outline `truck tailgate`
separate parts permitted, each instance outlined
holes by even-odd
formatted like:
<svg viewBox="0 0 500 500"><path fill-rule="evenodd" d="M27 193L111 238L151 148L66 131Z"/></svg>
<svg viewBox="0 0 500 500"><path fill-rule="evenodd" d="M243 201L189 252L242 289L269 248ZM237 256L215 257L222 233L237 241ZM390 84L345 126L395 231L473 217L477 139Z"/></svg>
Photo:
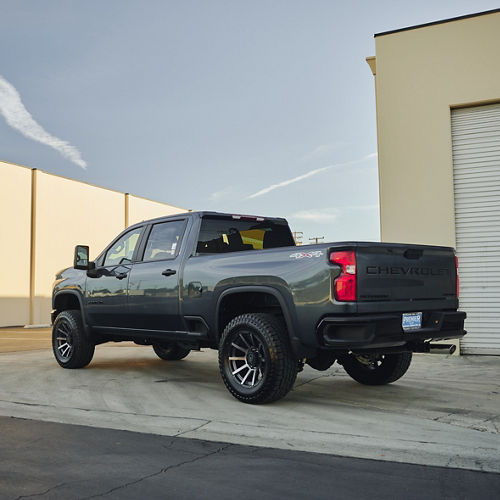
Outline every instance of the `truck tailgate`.
<svg viewBox="0 0 500 500"><path fill-rule="evenodd" d="M456 299L456 279L455 256L452 248L435 246L391 244L380 243L374 244L357 244L356 253L358 288L358 302L383 301L412 301L433 300L438 303L444 304L452 299Z"/></svg>

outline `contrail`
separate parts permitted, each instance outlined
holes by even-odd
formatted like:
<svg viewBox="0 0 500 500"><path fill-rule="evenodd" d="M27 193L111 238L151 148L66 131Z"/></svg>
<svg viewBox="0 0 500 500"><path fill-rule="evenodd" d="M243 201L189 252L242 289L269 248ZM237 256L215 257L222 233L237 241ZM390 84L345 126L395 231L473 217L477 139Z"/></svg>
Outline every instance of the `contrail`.
<svg viewBox="0 0 500 500"><path fill-rule="evenodd" d="M276 189L295 183L323 172L334 168L346 166L355 164L360 163L366 160L377 156L377 153L372 153L367 155L360 159L328 166L312 170L304 174L291 179L286 180L279 183L267 187L253 194L248 196L247 199L255 198L261 196L270 192Z"/></svg>
<svg viewBox="0 0 500 500"><path fill-rule="evenodd" d="M84 169L88 166L83 159L80 152L68 142L58 138L45 131L43 127L36 122L22 103L20 95L14 86L0 75L0 112L4 117L8 125L17 130L25 136L55 149L64 157Z"/></svg>

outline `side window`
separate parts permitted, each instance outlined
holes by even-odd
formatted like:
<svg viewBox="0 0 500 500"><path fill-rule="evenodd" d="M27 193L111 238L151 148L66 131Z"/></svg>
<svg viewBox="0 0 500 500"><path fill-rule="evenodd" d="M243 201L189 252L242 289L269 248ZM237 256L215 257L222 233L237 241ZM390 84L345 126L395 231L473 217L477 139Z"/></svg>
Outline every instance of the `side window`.
<svg viewBox="0 0 500 500"><path fill-rule="evenodd" d="M185 221L183 220L154 224L148 238L143 257L143 261L150 261L168 259L175 257L177 255L181 238L184 230Z"/></svg>
<svg viewBox="0 0 500 500"><path fill-rule="evenodd" d="M117 265L131 261L142 230L144 228L140 227L128 232L119 239L107 252L103 264L104 266Z"/></svg>

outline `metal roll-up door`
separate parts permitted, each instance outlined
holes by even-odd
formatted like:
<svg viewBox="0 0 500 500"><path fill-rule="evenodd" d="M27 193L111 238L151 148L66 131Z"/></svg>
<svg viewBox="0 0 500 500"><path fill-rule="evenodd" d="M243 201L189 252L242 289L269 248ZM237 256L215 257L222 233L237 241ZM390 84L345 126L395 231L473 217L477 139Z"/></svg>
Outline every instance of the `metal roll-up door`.
<svg viewBox="0 0 500 500"><path fill-rule="evenodd" d="M461 343L461 351L466 354L493 354L500 355L500 104L495 104L452 110L451 115L457 251L459 259L460 285L460 309L467 312L466 329L468 333Z"/></svg>

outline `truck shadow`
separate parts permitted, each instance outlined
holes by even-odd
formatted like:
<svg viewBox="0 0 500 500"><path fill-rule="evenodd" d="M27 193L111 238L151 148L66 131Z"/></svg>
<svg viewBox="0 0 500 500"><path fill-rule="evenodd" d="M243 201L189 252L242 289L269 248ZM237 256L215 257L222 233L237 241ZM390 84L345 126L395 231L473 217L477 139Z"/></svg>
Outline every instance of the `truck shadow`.
<svg viewBox="0 0 500 500"><path fill-rule="evenodd" d="M84 369L95 373L100 372L103 374L120 373L125 377L132 377L142 379L145 384L153 383L176 382L174 381L190 382L194 384L198 382L220 384L220 376L216 359L212 364L195 359L198 353L191 353L188 358L176 361L167 361L159 359L153 354L146 352L144 354L116 357L112 359L103 359L98 356Z"/></svg>
<svg viewBox="0 0 500 500"><path fill-rule="evenodd" d="M426 401L425 406L432 406L432 402L443 406L443 398L428 386L425 380L419 380L418 387L411 383L405 383L404 379L393 384L382 386L364 386L350 379L341 370L333 373L325 372L315 372L300 376L291 392L282 400L272 403L272 406L286 406L290 404L332 407L346 405L362 408L369 408L383 410L409 410L422 409L422 395L425 394ZM146 354L109 359L96 359L85 369L103 376L120 374L123 379L133 378L150 390L152 384L171 384L182 383L185 390L197 398L201 396L201 392L209 386L231 401L232 399L221 380L215 353L212 362L203 359L196 359L197 353L193 353L188 357L179 361L164 361ZM450 400L458 405L461 396L460 391L447 387L447 405L450 406ZM242 404L234 400L237 405Z"/></svg>
<svg viewBox="0 0 500 500"><path fill-rule="evenodd" d="M300 373L292 390L283 399L264 406L247 406L232 397L221 380L215 351L193 352L185 359L178 361L165 361L157 358L155 354L147 348L136 348L132 351L118 348L101 352L96 351L96 357L84 371L100 386L105 386L108 380L120 380L122 384L132 383L134 387L134 397L140 399L140 394L160 393L172 403L180 396L202 406L217 406L239 412L243 409L251 414L270 411L276 416L282 411L303 415L310 412L329 418L342 414L357 416L364 410L410 415L433 420L455 422L463 426L475 425L486 419L496 418L492 410L491 393L486 390L474 387L474 391L464 393L464 387L458 380L444 383L418 366L397 382L382 386L366 386L356 382L346 375L342 368L336 365L325 372L319 372L307 367ZM465 416L462 422L457 419L459 415ZM111 391L113 384L105 392ZM474 398L474 405L469 403Z"/></svg>

